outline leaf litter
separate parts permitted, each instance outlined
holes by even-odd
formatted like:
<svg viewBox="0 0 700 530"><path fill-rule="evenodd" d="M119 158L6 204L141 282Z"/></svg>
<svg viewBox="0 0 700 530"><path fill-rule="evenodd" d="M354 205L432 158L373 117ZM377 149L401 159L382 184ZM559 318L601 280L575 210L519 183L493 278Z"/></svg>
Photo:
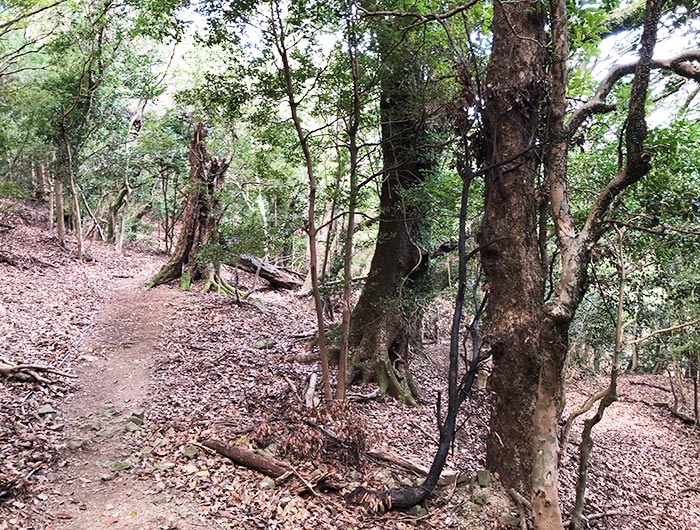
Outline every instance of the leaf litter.
<svg viewBox="0 0 700 530"><path fill-rule="evenodd" d="M464 406L454 450L447 465L467 478L466 482L444 486L423 507L407 513L370 514L345 503L343 495L358 486L380 489L420 484L419 474L369 457L366 449L381 449L428 467L437 444L435 405L439 391L445 396L445 343L430 345L412 364L422 394L423 406L410 409L390 398L311 410L303 404L311 375L319 370L313 359L313 341L299 339L312 333L314 323L310 300L294 294L261 289L252 294L257 303L237 306L232 298L192 291L181 295L162 322L151 352L149 389L142 417L119 418L135 427L125 435L127 459L111 461L103 476L109 488L123 487L122 476L138 481L147 506L172 511L185 504L195 506L198 514L161 528L357 528L512 528L518 511L496 486L482 488L472 479L484 465L490 399L487 392L477 392ZM0 290L0 346L5 356L19 362L59 366L69 373L120 346L110 343L87 353L80 348L85 335L112 322L94 322L105 293L117 279L155 268L165 258L136 248L117 255L110 246L92 241L89 250L94 260L82 266L43 229L37 207L1 204L2 222L16 227L0 235L0 249L17 264L0 263L5 280ZM631 380L664 384L663 377L635 376L622 378L620 398L594 432L587 513L616 512L589 522L590 529L694 529L700 527L700 446L697 430L682 424L652 402L669 397L651 387L628 384ZM71 380L58 378L49 386L3 380L0 385L0 529L47 529L74 516L69 506L51 504L57 472L64 463L71 441L66 439L66 402L77 390ZM286 462L294 471L279 482L233 463L200 443L210 436ZM574 427L561 472L564 513L571 512L580 421ZM604 376L570 383L567 411L581 404L589 392L606 384ZM87 430L99 438L113 415L107 405L97 416L86 419ZM113 506L99 524L117 528L124 516ZM334 477L333 487L325 490L313 486L321 475ZM78 447L71 458L95 458ZM374 389L367 387L352 391L369 396ZM79 381L82 391L89 390L90 381ZM241 272L243 284L253 280Z"/></svg>

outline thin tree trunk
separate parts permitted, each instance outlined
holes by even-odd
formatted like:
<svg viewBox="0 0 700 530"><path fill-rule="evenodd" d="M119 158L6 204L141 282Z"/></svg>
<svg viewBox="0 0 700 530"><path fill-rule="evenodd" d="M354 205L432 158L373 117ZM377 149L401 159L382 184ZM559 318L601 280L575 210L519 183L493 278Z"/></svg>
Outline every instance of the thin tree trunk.
<svg viewBox="0 0 700 530"><path fill-rule="evenodd" d="M349 354L349 347L351 320L352 269L357 189L357 172L358 156L357 135L361 111L361 106L359 88L359 69L354 20L349 20L348 24L349 56L351 67L353 89L350 125L348 129L350 166L348 218L344 250L341 334L337 389L336 398L342 400L346 397L347 374Z"/></svg>
<svg viewBox="0 0 700 530"><path fill-rule="evenodd" d="M82 227L82 221L79 196L74 176L73 165L72 150L70 145L67 141L65 145L68 165L67 167L74 214L75 225L74 228L77 240L78 261L83 262L84 260L84 253L83 249L84 245Z"/></svg>
<svg viewBox="0 0 700 530"><path fill-rule="evenodd" d="M618 231L619 242L618 247L618 263L619 275L616 326L615 342L611 364L611 373L609 385L599 404L596 414L585 421L580 447L579 466L576 488L576 499L569 526L569 530L582 530L583 526L582 518L585 505L585 497L590 455L594 444L592 434L593 429L602 419L606 409L617 400L617 382L619 370L619 358L624 346L625 327L624 318L624 308L625 292L627 281L623 233Z"/></svg>
<svg viewBox="0 0 700 530"><path fill-rule="evenodd" d="M292 119L303 153L307 172L309 197L308 202L307 228L309 247L309 269L317 321L319 354L321 361L324 395L327 402L333 399L330 384L330 375L327 351L323 307L319 287L317 247L317 231L315 221L315 210L317 187L313 161L307 137L298 114L298 102L295 95L291 69L286 46L284 27L281 19L279 3L272 1L272 22L276 48L281 60L286 92Z"/></svg>
<svg viewBox="0 0 700 530"><path fill-rule="evenodd" d="M48 188L49 192L48 196L49 204L48 225L48 229L53 232L55 220L54 219L55 214L56 196L55 185L56 187L55 179L50 178ZM47 176L48 179L48 173Z"/></svg>
<svg viewBox="0 0 700 530"><path fill-rule="evenodd" d="M65 246L65 222L63 202L63 183L60 178L54 178L55 205L56 229L59 243L63 246Z"/></svg>

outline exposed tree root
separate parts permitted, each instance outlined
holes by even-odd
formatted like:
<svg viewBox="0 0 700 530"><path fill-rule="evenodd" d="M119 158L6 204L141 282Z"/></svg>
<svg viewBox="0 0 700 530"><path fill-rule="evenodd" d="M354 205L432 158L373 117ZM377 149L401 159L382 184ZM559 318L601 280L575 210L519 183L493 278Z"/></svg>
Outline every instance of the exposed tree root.
<svg viewBox="0 0 700 530"><path fill-rule="evenodd" d="M40 365L22 364L15 364L4 358L0 358L0 375L21 381L50 384L54 382L41 374L53 374L68 378L77 378L76 375L66 373L50 367Z"/></svg>
<svg viewBox="0 0 700 530"><path fill-rule="evenodd" d="M645 386L658 389L666 392L671 393L672 391L671 389L663 386L645 382L629 381L629 384L632 385L641 386Z"/></svg>
<svg viewBox="0 0 700 530"><path fill-rule="evenodd" d="M18 267L19 265L18 261L12 256L6 253L2 252L0 252L0 263L4 263L13 267Z"/></svg>
<svg viewBox="0 0 700 530"><path fill-rule="evenodd" d="M234 296L245 299L250 294L243 292L230 284L214 267L210 267L206 275L205 283L202 290L206 293L213 292L220 294Z"/></svg>
<svg viewBox="0 0 700 530"><path fill-rule="evenodd" d="M669 403L663 402L657 402L652 405L654 406L667 409L672 415L680 420L685 424L689 425L693 425L696 423L694 418L686 415L674 409Z"/></svg>

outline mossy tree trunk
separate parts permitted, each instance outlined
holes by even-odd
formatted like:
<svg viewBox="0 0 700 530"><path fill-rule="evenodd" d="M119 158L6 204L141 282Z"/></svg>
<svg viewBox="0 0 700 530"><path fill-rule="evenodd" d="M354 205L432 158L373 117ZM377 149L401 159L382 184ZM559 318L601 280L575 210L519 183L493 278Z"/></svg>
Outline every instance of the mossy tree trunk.
<svg viewBox="0 0 700 530"><path fill-rule="evenodd" d="M350 344L353 353L350 362L350 381L377 382L383 391L413 405L418 393L411 379L410 368L411 351L421 347L421 329L422 313L415 301L416 291L427 268L427 255L420 247L419 226L423 213L405 197L411 188L422 182L431 165L427 156L425 161L420 160L418 142L423 135L425 124L414 104L415 96L410 90L411 83L404 78L385 81L381 102L382 148L384 172L380 196L379 228L375 250L364 289L352 314Z"/></svg>
<svg viewBox="0 0 700 530"><path fill-rule="evenodd" d="M218 264L202 264L197 261L197 255L202 247L210 242L217 232L220 218L220 201L219 196L225 181L225 175L229 165L228 161L215 157L209 158L205 146L206 132L202 123L198 123L192 135L189 152L190 169L189 176L189 190L182 219L182 225L177 244L172 257L149 282L149 287L180 279L183 288L189 288L190 283L202 279L206 279L208 288L214 287L221 291L226 286L218 273L219 269Z"/></svg>

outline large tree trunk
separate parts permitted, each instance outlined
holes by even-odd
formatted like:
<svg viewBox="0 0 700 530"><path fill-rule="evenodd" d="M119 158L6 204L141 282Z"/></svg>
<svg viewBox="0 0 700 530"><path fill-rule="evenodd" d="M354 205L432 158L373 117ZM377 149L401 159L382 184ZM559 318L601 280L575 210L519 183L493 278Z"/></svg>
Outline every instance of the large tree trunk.
<svg viewBox="0 0 700 530"><path fill-rule="evenodd" d="M198 123L192 135L189 154L190 164L189 182L190 188L182 220L182 226L174 253L171 258L151 280L148 287L151 287L180 278L183 286L187 288L191 282L204 278L217 283L218 278L211 278L218 268L197 262L197 255L202 247L208 243L218 228L220 203L218 196L223 186L229 162L215 157L208 159L205 143L206 133L202 123Z"/></svg>
<svg viewBox="0 0 700 530"><path fill-rule="evenodd" d="M496 396L487 443L487 466L498 473L505 486L529 494L532 466L533 416L541 359L539 330L543 318L544 270L539 250L536 187L537 156L533 148L539 121L540 104L545 94L545 58L544 15L540 4L534 2L494 3L493 46L487 73L484 118L486 141L486 167L492 168L486 174L485 209L478 242L485 247L481 254L489 292L488 316L494 367L491 383Z"/></svg>
<svg viewBox="0 0 700 530"><path fill-rule="evenodd" d="M393 79L385 82L381 103L382 145L384 172L381 188L379 224L376 247L365 286L353 313L350 345L354 353L350 363L353 379L377 382L384 391L409 403L414 403L417 392L410 376L410 352L421 345L421 329L422 313L414 301L415 292L427 267L427 256L420 248L419 226L420 212L405 199L406 192L422 181L431 164L419 160L417 144L424 129L420 113L411 102L416 98L407 89L412 85L406 80Z"/></svg>

